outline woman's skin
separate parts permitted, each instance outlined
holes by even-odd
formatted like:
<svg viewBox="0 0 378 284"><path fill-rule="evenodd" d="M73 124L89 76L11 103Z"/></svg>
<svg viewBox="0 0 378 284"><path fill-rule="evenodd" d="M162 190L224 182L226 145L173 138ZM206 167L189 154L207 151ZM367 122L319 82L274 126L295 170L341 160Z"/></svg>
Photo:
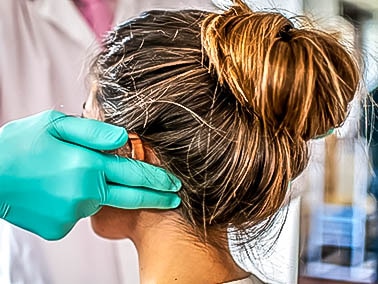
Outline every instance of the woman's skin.
<svg viewBox="0 0 378 284"><path fill-rule="evenodd" d="M230 255L227 244L226 231L223 239L224 243L218 245L225 249L216 248L202 242L193 235L188 233L191 229L185 226L185 222L176 211L143 210L126 210L104 206L97 214L91 217L92 227L97 234L107 239L122 239L127 238L133 241L138 252L140 276L141 283L199 283L223 283L248 277L249 273L239 268ZM158 165L159 161L150 149L141 146L141 141L131 135L130 139L134 159L139 159L143 157L145 162ZM83 114L84 118L101 119L101 113L91 95L87 100Z"/></svg>

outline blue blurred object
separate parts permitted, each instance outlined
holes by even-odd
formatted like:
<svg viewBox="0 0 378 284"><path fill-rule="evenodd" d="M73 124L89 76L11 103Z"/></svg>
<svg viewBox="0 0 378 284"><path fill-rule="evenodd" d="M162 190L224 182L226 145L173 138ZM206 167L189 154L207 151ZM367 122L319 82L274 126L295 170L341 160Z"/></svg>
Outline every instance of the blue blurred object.
<svg viewBox="0 0 378 284"><path fill-rule="evenodd" d="M376 264L375 257L367 257L365 249L365 235L366 214L364 209L357 206L350 206L325 203L313 211L309 235L308 252L308 260L306 268L306 275L312 277L356 282L363 283L373 283L376 278L375 268Z"/></svg>

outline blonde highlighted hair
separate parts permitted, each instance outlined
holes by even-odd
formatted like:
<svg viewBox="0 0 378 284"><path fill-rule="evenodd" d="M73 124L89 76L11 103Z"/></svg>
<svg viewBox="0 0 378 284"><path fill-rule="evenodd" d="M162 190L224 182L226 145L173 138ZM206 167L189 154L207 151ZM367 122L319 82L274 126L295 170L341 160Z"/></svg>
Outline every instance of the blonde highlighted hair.
<svg viewBox="0 0 378 284"><path fill-rule="evenodd" d="M93 62L92 70L97 86L96 97L104 113L105 121L125 127L128 131L137 133L145 144L153 150L164 168L168 169L182 180L183 188L180 192L182 203L178 211L195 232L206 239L213 234L230 226L242 230L260 224L273 217L284 201L290 181L297 177L307 165L308 157L306 141L342 124L347 115L349 102L353 99L359 80L359 72L356 62L346 49L333 36L318 30L297 28L281 14L254 12L238 0L236 5L221 14L193 10L173 11L149 11L116 27L107 37L103 44L103 48Z"/></svg>

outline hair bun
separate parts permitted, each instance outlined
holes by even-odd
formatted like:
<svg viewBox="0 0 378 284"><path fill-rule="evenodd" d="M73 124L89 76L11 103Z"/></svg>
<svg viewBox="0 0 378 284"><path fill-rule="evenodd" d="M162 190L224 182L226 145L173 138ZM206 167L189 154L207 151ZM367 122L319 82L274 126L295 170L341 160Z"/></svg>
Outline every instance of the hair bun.
<svg viewBox="0 0 378 284"><path fill-rule="evenodd" d="M228 87L242 105L258 116L266 129L275 132L283 130L294 138L300 137L306 140L325 133L331 128L339 126L344 120L346 116L348 103L353 99L359 80L359 73L355 60L333 36L317 30L303 29L296 29L289 20L280 14L276 13L253 12L239 0L236 5L223 14L211 14L202 22L202 43L205 53L208 57L210 70L216 73L219 83Z"/></svg>

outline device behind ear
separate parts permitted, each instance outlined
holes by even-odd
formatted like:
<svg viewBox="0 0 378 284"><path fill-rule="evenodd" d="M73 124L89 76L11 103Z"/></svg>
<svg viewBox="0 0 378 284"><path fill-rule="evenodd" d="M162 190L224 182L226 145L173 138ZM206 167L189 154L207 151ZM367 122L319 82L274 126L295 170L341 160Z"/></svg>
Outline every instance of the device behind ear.
<svg viewBox="0 0 378 284"><path fill-rule="evenodd" d="M130 133L128 134L129 138L128 142L131 152L131 158L134 159L144 161L145 159L145 154L144 150L143 143L138 135L134 133Z"/></svg>
<svg viewBox="0 0 378 284"><path fill-rule="evenodd" d="M122 147L116 150L114 153L115 154L125 157L131 158L137 160L143 161L157 166L161 166L161 163L156 154L149 146L150 145L142 144L144 143L140 138L138 134L129 132L128 134L129 138L127 143Z"/></svg>

